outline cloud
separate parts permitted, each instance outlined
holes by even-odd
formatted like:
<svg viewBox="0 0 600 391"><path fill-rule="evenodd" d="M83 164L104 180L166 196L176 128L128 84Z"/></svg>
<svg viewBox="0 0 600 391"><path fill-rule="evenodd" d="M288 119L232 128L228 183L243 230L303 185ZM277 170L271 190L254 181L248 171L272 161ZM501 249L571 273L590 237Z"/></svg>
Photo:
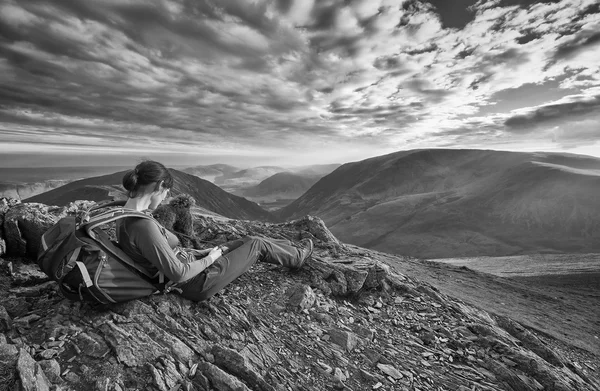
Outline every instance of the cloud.
<svg viewBox="0 0 600 391"><path fill-rule="evenodd" d="M600 31L591 29L589 30L583 30L567 41L562 43L557 49L551 61L554 61L572 58L578 54L589 49L590 50L598 50L600 47ZM600 27L599 23L596 27Z"/></svg>
<svg viewBox="0 0 600 391"><path fill-rule="evenodd" d="M550 128L577 121L579 131L570 134L587 138L585 128L593 125L600 80L599 47L600 10L593 0L558 1L432 2L384 0L324 1L285 0L273 1L133 0L27 1L5 0L0 6L0 132L14 142L30 141L46 132L55 140L89 145L115 142L131 146L143 142L174 150L218 145L265 151L269 148L293 148L300 144L315 148L337 144L374 154L383 148L407 148L425 145L480 145L518 135L525 143L549 138ZM520 91L530 92L531 100L517 98ZM546 87L555 89L545 95Z"/></svg>
<svg viewBox="0 0 600 391"><path fill-rule="evenodd" d="M518 114L510 117L503 123L510 129L516 131L526 131L543 124L570 121L574 119L583 118L591 114L595 117L600 117L600 95L590 97L578 96L565 98L556 103L541 106L522 114Z"/></svg>

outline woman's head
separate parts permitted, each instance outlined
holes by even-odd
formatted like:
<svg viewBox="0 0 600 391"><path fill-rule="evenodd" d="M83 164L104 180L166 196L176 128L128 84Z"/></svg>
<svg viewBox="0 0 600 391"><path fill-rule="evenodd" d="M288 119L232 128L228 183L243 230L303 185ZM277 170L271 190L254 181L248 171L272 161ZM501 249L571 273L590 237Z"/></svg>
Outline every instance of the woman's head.
<svg viewBox="0 0 600 391"><path fill-rule="evenodd" d="M155 161L148 160L140 163L132 170L126 173L123 178L122 183L130 198L135 198L147 194L167 192L173 185L173 177L166 167L162 164Z"/></svg>

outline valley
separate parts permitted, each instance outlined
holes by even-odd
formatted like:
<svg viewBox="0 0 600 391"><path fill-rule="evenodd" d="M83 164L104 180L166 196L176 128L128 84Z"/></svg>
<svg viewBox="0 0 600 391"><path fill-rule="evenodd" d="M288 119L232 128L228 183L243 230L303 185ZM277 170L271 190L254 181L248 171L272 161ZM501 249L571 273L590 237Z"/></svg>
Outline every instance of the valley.
<svg viewBox="0 0 600 391"><path fill-rule="evenodd" d="M435 262L439 262L456 266L463 266L475 270L503 277L524 279L531 278L543 277L548 279L552 278L561 279L568 282L569 276L578 275L584 275L596 273L600 273L600 254L534 254L530 255L499 257L482 257L460 258L438 259L429 259L429 261ZM600 279L596 281L600 291Z"/></svg>
<svg viewBox="0 0 600 391"><path fill-rule="evenodd" d="M600 308L598 304L600 297L600 269L583 273L570 274L568 267L561 268L563 273L559 276L539 273L534 276L509 278L454 264L430 260L409 259L402 262L395 262L391 256L381 259L392 264L393 270L413 276L432 284L441 292L460 299L467 303L490 312L510 317L530 329L550 343L555 339L566 347L575 347L580 350L572 354L594 358L600 356ZM587 263L588 256L581 258L573 254L565 256L574 260L579 258L582 263ZM597 264L600 254L593 254L591 269ZM487 270L491 270L493 263L489 261Z"/></svg>

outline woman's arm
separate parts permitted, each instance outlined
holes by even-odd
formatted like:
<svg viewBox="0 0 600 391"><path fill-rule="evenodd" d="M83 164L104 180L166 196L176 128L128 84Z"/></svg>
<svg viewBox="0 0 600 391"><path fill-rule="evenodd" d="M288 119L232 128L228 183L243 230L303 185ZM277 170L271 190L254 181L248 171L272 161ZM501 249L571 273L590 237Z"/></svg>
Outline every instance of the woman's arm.
<svg viewBox="0 0 600 391"><path fill-rule="evenodd" d="M162 233L157 223L144 219L140 219L132 224L131 235L132 239L137 246L142 256L149 261L170 280L176 283L185 281L197 275L210 265L221 255L220 251L210 253L204 258L190 262L182 262L177 256Z"/></svg>
<svg viewBox="0 0 600 391"><path fill-rule="evenodd" d="M200 257L201 258L206 256L214 249L205 249L201 250L195 249L190 249L186 248L185 251L192 254L196 257Z"/></svg>

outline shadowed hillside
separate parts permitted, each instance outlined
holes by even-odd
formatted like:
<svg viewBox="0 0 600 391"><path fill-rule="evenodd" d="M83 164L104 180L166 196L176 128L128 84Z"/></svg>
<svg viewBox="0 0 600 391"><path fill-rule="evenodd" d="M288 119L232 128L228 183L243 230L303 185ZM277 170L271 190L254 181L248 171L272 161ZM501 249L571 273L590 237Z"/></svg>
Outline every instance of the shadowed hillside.
<svg viewBox="0 0 600 391"><path fill-rule="evenodd" d="M344 165L319 181L305 194L278 213L283 220L309 214L323 218L334 234L346 242L383 251L429 258L486 255L505 255L540 252L600 252L600 243L597 239L600 233L600 159L578 155L543 153L523 153L479 150L415 150L400 152Z"/></svg>
<svg viewBox="0 0 600 391"><path fill-rule="evenodd" d="M223 216L232 218L268 221L272 220L271 214L263 209L255 203L238 196L228 193L210 182L192 175L170 168L174 178L173 195L184 193L189 194L195 198L198 206L219 214ZM121 183L123 175L128 171L121 171L113 174L85 179L73 182L61 187L38 195L25 200L25 202L37 202L52 205L64 206L76 200L84 200L99 201L111 199L115 197L120 198L124 197Z"/></svg>
<svg viewBox="0 0 600 391"><path fill-rule="evenodd" d="M330 164L314 165L302 167L298 167L288 170L296 174L304 176L312 176L321 177L326 175L332 172L336 169L342 165L335 162L335 164Z"/></svg>
<svg viewBox="0 0 600 391"><path fill-rule="evenodd" d="M264 180L256 186L247 189L241 190L239 194L247 197L251 197L257 199L274 201L277 199L295 199L299 197L318 181L319 177L300 175L288 172L280 172Z"/></svg>

